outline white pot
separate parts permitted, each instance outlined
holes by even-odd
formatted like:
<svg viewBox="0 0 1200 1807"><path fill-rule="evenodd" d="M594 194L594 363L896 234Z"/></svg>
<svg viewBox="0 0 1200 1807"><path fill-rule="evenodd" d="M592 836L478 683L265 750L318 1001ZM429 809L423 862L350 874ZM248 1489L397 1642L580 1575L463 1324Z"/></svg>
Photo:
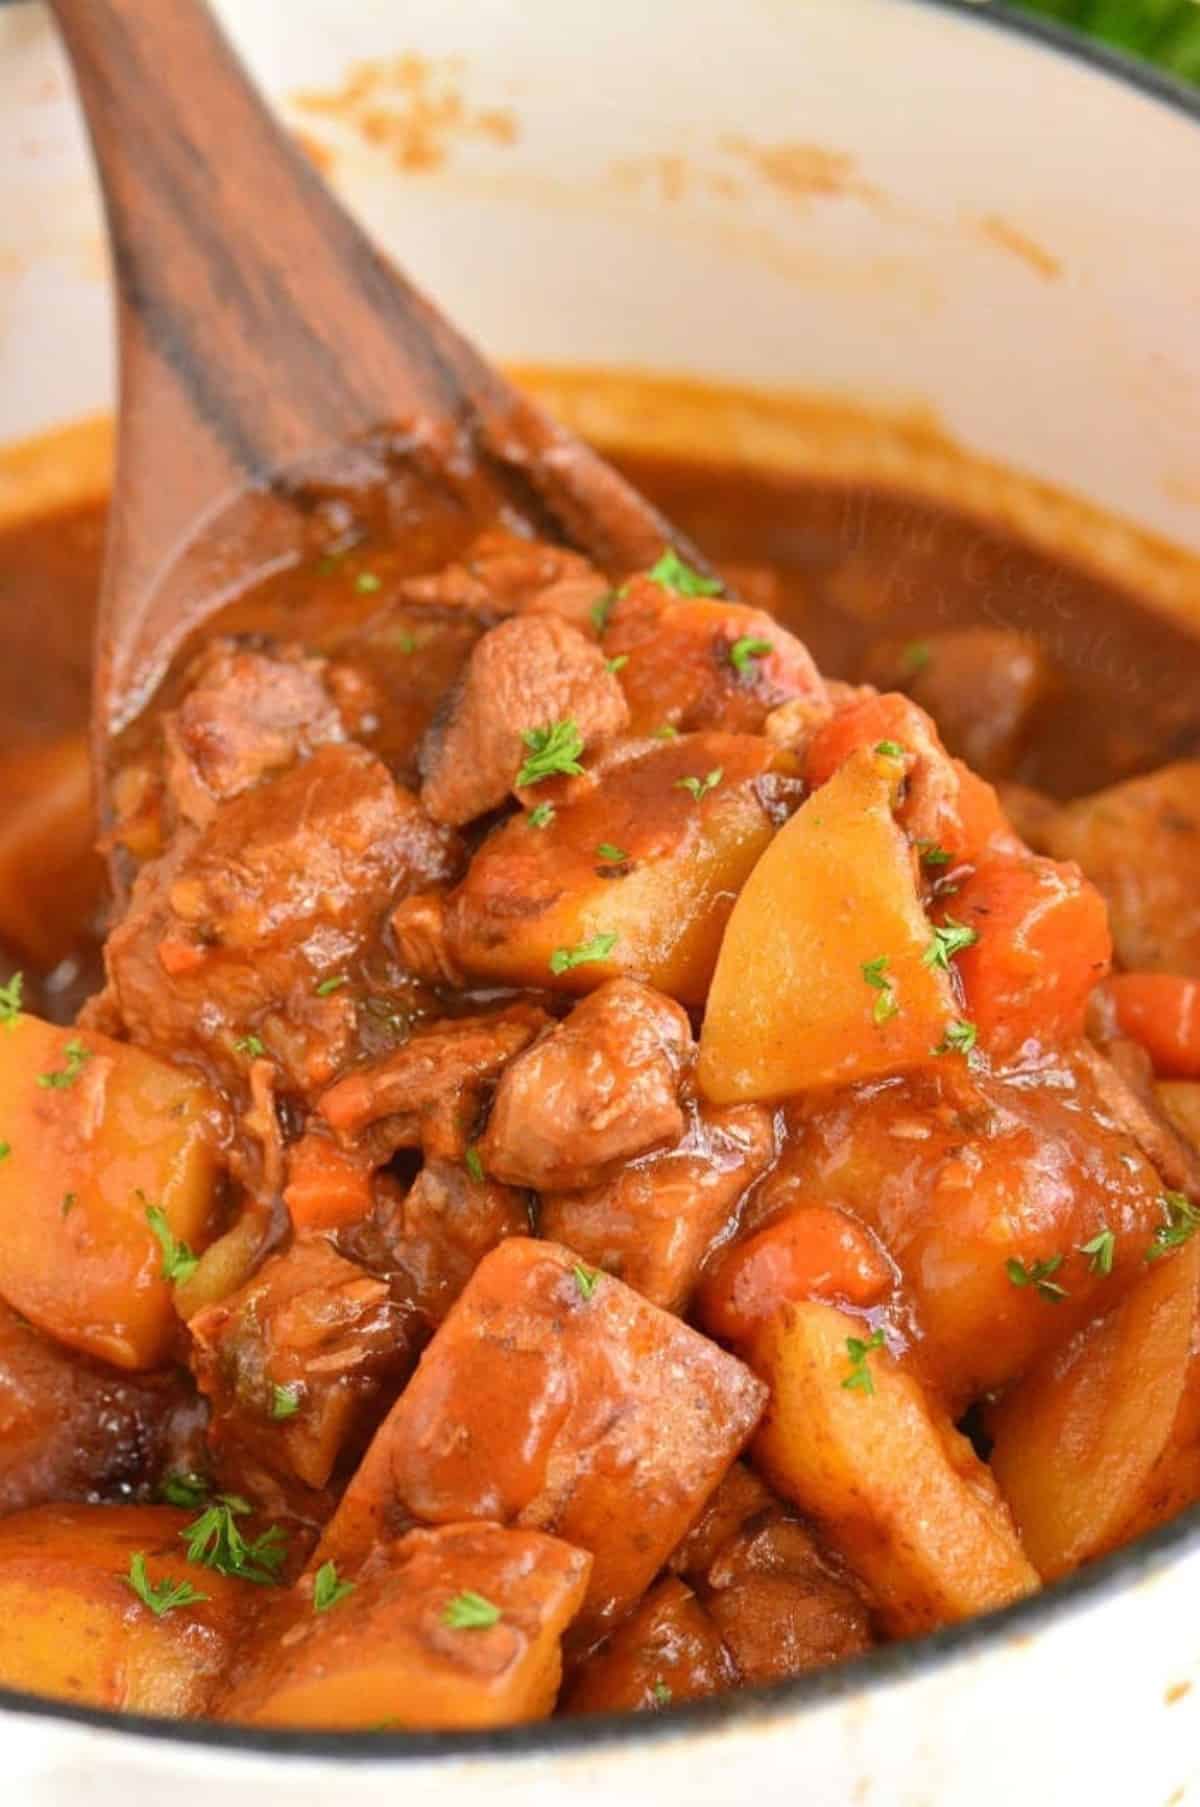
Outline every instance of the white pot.
<svg viewBox="0 0 1200 1807"><path fill-rule="evenodd" d="M302 130L334 147L333 178L389 251L494 355L507 361L639 366L743 383L810 391L939 427L967 447L1200 553L1200 106L1163 84L1067 51L1051 37L931 0L631 0L287 0L227 0L220 10L258 78ZM1012 1612L772 1692L619 1723L566 1723L479 1739L317 1739L147 1727L0 1696L5 1802L247 1807L458 1803L793 1804L906 1807L1051 1801L1163 1807L1200 1791L1200 1522L1195 1516ZM40 432L109 406L109 302L98 213L80 128L45 14L24 4L0 16L0 441ZM298 106L297 90L333 90L353 62L416 50L463 95L469 126L401 135L410 159L440 142L445 160L414 171L338 117ZM1170 562L1177 603L1200 598L1195 566Z"/></svg>

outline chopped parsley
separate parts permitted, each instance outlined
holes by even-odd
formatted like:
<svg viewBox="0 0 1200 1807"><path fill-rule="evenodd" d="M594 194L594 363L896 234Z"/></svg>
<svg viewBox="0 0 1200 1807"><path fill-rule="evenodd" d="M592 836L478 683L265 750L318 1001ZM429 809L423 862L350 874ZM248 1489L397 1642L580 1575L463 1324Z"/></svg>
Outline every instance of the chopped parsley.
<svg viewBox="0 0 1200 1807"><path fill-rule="evenodd" d="M937 843L930 841L918 841L916 845L918 853L923 864L932 867L942 867L948 865L951 861L952 855Z"/></svg>
<svg viewBox="0 0 1200 1807"><path fill-rule="evenodd" d="M610 588L590 605L589 612L591 623L598 635L602 635L606 630L611 612L618 599L618 590Z"/></svg>
<svg viewBox="0 0 1200 1807"><path fill-rule="evenodd" d="M944 924L933 926L933 936L922 957L922 963L927 967L950 971L950 960L965 949L975 944L979 938L976 930L947 917Z"/></svg>
<svg viewBox="0 0 1200 1807"><path fill-rule="evenodd" d="M378 575L369 571L362 571L356 577L353 584L357 592L364 594L372 594L378 592L382 586L382 581Z"/></svg>
<svg viewBox="0 0 1200 1807"><path fill-rule="evenodd" d="M0 1022L11 1032L16 1026L22 1008L23 988L23 972L17 971L8 982L0 986Z"/></svg>
<svg viewBox="0 0 1200 1807"><path fill-rule="evenodd" d="M471 1589L463 1589L446 1602L442 1615L442 1623L451 1629L462 1630L490 1628L499 1622L502 1615L500 1609L480 1594Z"/></svg>
<svg viewBox="0 0 1200 1807"><path fill-rule="evenodd" d="M660 1679L656 1679L653 1684L652 1691L655 1706L660 1709L670 1704L673 1698L673 1693L670 1687Z"/></svg>
<svg viewBox="0 0 1200 1807"><path fill-rule="evenodd" d="M730 645L728 655L729 663L739 675L745 675L756 661L771 654L774 650L773 643L766 639L749 635L745 635L738 638Z"/></svg>
<svg viewBox="0 0 1200 1807"><path fill-rule="evenodd" d="M579 1291L584 1300L590 1300L596 1288L600 1275L598 1270L588 1268L580 1263L576 1263L571 1270Z"/></svg>
<svg viewBox="0 0 1200 1807"><path fill-rule="evenodd" d="M482 1182L485 1176L482 1160L478 1150L475 1146L469 1146L466 1150L464 1158L465 1167L471 1179L477 1183Z"/></svg>
<svg viewBox="0 0 1200 1807"><path fill-rule="evenodd" d="M907 644L901 651L901 667L904 675L911 676L926 668L930 664L933 657L932 647L925 641L914 641Z"/></svg>
<svg viewBox="0 0 1200 1807"><path fill-rule="evenodd" d="M542 802L529 811L526 818L528 826L535 829L539 829L549 826L555 819L556 811L553 805L547 802Z"/></svg>
<svg viewBox="0 0 1200 1807"><path fill-rule="evenodd" d="M253 1059L263 1058L266 1052L264 1043L256 1034L251 1033L233 1042L234 1052L242 1053Z"/></svg>
<svg viewBox="0 0 1200 1807"><path fill-rule="evenodd" d="M978 1030L974 1023L965 1019L954 1019L946 1025L941 1042L932 1051L936 1056L956 1053L968 1056L976 1049Z"/></svg>
<svg viewBox="0 0 1200 1807"><path fill-rule="evenodd" d="M553 951L549 960L550 971L557 976L582 965L605 961L617 943L618 935L614 932L602 932L572 948L558 948Z"/></svg>
<svg viewBox="0 0 1200 1807"><path fill-rule="evenodd" d="M314 1578L312 1602L314 1613L326 1612L354 1590L355 1584L338 1578L336 1564L331 1560L321 1565Z"/></svg>
<svg viewBox="0 0 1200 1807"><path fill-rule="evenodd" d="M165 1476L159 1488L160 1497L166 1503L182 1508L194 1510L205 1503L209 1494L209 1486L205 1477L198 1472L181 1470L172 1472Z"/></svg>
<svg viewBox="0 0 1200 1807"><path fill-rule="evenodd" d="M275 1420L283 1420L291 1417L299 1411L301 1398L301 1390L298 1384L294 1383L290 1385L273 1385L270 1409L270 1417Z"/></svg>
<svg viewBox="0 0 1200 1807"><path fill-rule="evenodd" d="M884 1346L884 1337L882 1329L876 1329L867 1340L852 1336L846 1338L846 1349L852 1370L840 1381L844 1390L858 1390L869 1396L875 1394L875 1384L868 1363L870 1353Z"/></svg>
<svg viewBox="0 0 1200 1807"><path fill-rule="evenodd" d="M162 1251L161 1278L176 1283L187 1280L194 1272L200 1259L190 1249L186 1242L176 1238L165 1213L160 1207L146 1204L145 1209L146 1220Z"/></svg>
<svg viewBox="0 0 1200 1807"><path fill-rule="evenodd" d="M1040 1295L1056 1303L1068 1296L1066 1289L1051 1278L1063 1265L1063 1254L1056 1254L1041 1260L1035 1261L1028 1266L1018 1259L1010 1258L1006 1263L1006 1272L1011 1283L1018 1287L1033 1286Z"/></svg>
<svg viewBox="0 0 1200 1807"><path fill-rule="evenodd" d="M221 1574L266 1586L280 1584L280 1570L286 1556L286 1536L280 1525L271 1526L250 1544L235 1524L238 1517L246 1516L251 1510L249 1503L235 1494L221 1494L178 1534L185 1543L189 1561L212 1569Z"/></svg>
<svg viewBox="0 0 1200 1807"><path fill-rule="evenodd" d="M12 1151L10 1143L6 1140L0 1140L0 1161L6 1160L10 1156Z"/></svg>
<svg viewBox="0 0 1200 1807"><path fill-rule="evenodd" d="M674 593L688 597L709 597L721 594L724 587L720 580L708 577L689 566L680 558L673 548L667 548L646 574L649 580Z"/></svg>
<svg viewBox="0 0 1200 1807"><path fill-rule="evenodd" d="M1145 1259L1151 1261L1186 1243L1200 1227L1200 1212L1182 1192L1166 1191L1159 1197L1164 1221L1155 1231L1151 1246L1147 1249Z"/></svg>
<svg viewBox="0 0 1200 1807"><path fill-rule="evenodd" d="M331 976L319 982L315 988L315 994L320 997L325 997L335 992L349 982L348 975L344 974Z"/></svg>
<svg viewBox="0 0 1200 1807"><path fill-rule="evenodd" d="M64 1089L74 1085L87 1061L92 1057L92 1052L77 1038L73 1038L65 1047L66 1064L63 1069L37 1075L38 1087L49 1089Z"/></svg>
<svg viewBox="0 0 1200 1807"><path fill-rule="evenodd" d="M666 741L677 739L681 735L678 727L671 723L665 723L653 731L653 738Z"/></svg>
<svg viewBox="0 0 1200 1807"><path fill-rule="evenodd" d="M78 1201L78 1194L73 1191L66 1191L63 1196L61 1203L61 1216L65 1219L75 1207Z"/></svg>
<svg viewBox="0 0 1200 1807"><path fill-rule="evenodd" d="M882 955L861 965L862 976L867 985L877 993L872 1010L872 1017L875 1024L881 1026L898 1014L899 1006L895 998L894 983L886 971L889 957Z"/></svg>
<svg viewBox="0 0 1200 1807"><path fill-rule="evenodd" d="M629 662L629 654L621 654L605 660L605 668L607 672L614 675L624 668Z"/></svg>
<svg viewBox="0 0 1200 1807"><path fill-rule="evenodd" d="M601 842L595 849L597 859L607 865L617 865L624 864L629 857L626 851L610 842Z"/></svg>
<svg viewBox="0 0 1200 1807"><path fill-rule="evenodd" d="M675 781L675 787L688 791L694 801L699 802L707 794L721 783L724 775L722 766L711 769L703 778L692 776L683 777Z"/></svg>
<svg viewBox="0 0 1200 1807"><path fill-rule="evenodd" d="M1085 1244L1079 1246L1079 1252L1089 1257L1089 1269L1093 1273L1108 1277L1113 1271L1116 1238L1114 1232L1106 1226Z"/></svg>
<svg viewBox="0 0 1200 1807"><path fill-rule="evenodd" d="M175 1581L168 1577L156 1584L151 1583L147 1574L144 1553L139 1551L131 1556L128 1575L121 1578L156 1617L162 1617L176 1608L206 1601L209 1596L198 1591L188 1581Z"/></svg>
<svg viewBox="0 0 1200 1807"><path fill-rule="evenodd" d="M558 775L580 775L584 769L578 759L583 750L583 739L577 724L571 717L524 731L521 738L528 754L517 775L516 786L519 790Z"/></svg>
<svg viewBox="0 0 1200 1807"><path fill-rule="evenodd" d="M905 749L900 743L889 739L884 739L875 744L874 750L876 754L893 760L905 758Z"/></svg>

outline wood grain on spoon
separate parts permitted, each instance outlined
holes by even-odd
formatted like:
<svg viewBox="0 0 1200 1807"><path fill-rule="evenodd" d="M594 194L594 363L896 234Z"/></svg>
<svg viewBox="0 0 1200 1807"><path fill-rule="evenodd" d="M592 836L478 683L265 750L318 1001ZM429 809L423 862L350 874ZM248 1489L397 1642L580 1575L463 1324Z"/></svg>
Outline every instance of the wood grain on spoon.
<svg viewBox="0 0 1200 1807"><path fill-rule="evenodd" d="M202 0L51 0L76 76L104 189L119 298L120 392L117 470L100 613L93 713L100 772L108 739L136 713L188 632L262 572L296 557L314 472L329 472L331 454L351 447L351 481L368 481L407 459L472 512L513 513L618 573L653 559L674 532L613 470L512 389L373 247L262 103Z"/></svg>

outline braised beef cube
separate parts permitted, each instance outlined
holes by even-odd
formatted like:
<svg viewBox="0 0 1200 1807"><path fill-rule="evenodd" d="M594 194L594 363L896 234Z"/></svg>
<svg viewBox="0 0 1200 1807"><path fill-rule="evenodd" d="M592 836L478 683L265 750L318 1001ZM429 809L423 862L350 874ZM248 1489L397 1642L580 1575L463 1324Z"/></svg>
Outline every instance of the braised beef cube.
<svg viewBox="0 0 1200 1807"><path fill-rule="evenodd" d="M765 1405L765 1390L743 1365L675 1318L656 1309L620 1282L585 1268L570 1252L550 1243L512 1237L485 1258L427 1350L413 1379L376 1436L327 1530L318 1556L348 1565L404 1522L446 1523L473 1518L540 1526L591 1552L595 1560L588 1598L575 1634L582 1640L599 1635L627 1613L687 1531L753 1429Z"/></svg>

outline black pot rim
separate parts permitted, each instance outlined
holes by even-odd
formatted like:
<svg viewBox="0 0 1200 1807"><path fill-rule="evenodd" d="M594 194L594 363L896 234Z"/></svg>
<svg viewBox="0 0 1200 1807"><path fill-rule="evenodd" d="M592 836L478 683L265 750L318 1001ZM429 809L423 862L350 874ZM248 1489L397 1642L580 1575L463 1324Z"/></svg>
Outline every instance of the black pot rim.
<svg viewBox="0 0 1200 1807"><path fill-rule="evenodd" d="M848 1663L777 1684L681 1705L666 1714L627 1714L555 1720L479 1733L352 1733L263 1731L205 1721L179 1721L75 1706L17 1690L0 1688L0 1726L8 1714L106 1731L115 1738L190 1747L218 1754L343 1763L350 1766L385 1763L401 1771L407 1764L489 1759L510 1764L524 1758L601 1752L633 1746L648 1752L692 1735L791 1719L888 1684L917 1678L1005 1643L1027 1639L1070 1612L1094 1608L1200 1549L1199 1504L1157 1530L1029 1598L915 1641L884 1646ZM1200 90L1062 26L995 0L902 0L906 4L934 8L1028 40L1174 108L1200 125Z"/></svg>

